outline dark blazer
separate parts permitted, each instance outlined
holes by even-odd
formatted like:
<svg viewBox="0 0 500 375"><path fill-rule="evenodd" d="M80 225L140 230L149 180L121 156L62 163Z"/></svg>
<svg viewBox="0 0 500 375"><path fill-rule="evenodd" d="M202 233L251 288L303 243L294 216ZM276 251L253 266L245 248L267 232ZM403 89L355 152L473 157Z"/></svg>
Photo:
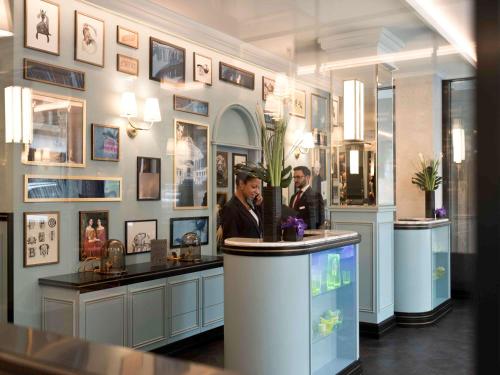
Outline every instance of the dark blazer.
<svg viewBox="0 0 500 375"><path fill-rule="evenodd" d="M259 219L259 224L257 224L256 220L243 204L237 197L233 196L223 207L221 216L223 232L223 239L233 237L262 238L262 216L261 207L256 206L254 211L257 215Z"/></svg>
<svg viewBox="0 0 500 375"><path fill-rule="evenodd" d="M297 193L293 194L290 200L290 207L294 209L298 212L298 217L304 220L307 225L307 229L317 229L323 224L324 220L324 204L323 199L321 194L315 191L309 186L307 189L301 196L295 207L292 207L295 197Z"/></svg>

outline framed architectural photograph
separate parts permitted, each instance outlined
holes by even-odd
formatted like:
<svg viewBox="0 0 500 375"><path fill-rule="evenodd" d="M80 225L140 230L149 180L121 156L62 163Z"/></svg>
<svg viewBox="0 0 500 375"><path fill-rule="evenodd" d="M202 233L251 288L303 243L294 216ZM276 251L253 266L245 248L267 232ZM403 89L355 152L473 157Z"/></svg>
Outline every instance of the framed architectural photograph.
<svg viewBox="0 0 500 375"><path fill-rule="evenodd" d="M24 267L52 264L59 263L59 249L60 229L59 212L25 212L23 216L24 238L24 245L23 249L24 255Z"/></svg>
<svg viewBox="0 0 500 375"><path fill-rule="evenodd" d="M55 55L60 55L60 12L58 3L47 0L25 0L25 32L24 47Z"/></svg>
<svg viewBox="0 0 500 375"><path fill-rule="evenodd" d="M193 55L193 80L195 81L204 83L208 85L212 85L212 62L211 58L204 56L194 52Z"/></svg>
<svg viewBox="0 0 500 375"><path fill-rule="evenodd" d="M262 100L265 101L266 101L268 95L274 93L275 84L275 80L262 76Z"/></svg>
<svg viewBox="0 0 500 375"><path fill-rule="evenodd" d="M32 98L33 140L31 144L25 145L21 160L25 164L70 167L85 167L86 145L86 102L80 99L33 91Z"/></svg>
<svg viewBox="0 0 500 375"><path fill-rule="evenodd" d="M311 94L311 128L313 129L328 130L328 98L320 96L321 95Z"/></svg>
<svg viewBox="0 0 500 375"><path fill-rule="evenodd" d="M105 33L104 21L100 19L75 11L75 43L74 60L101 67L104 67L105 43L104 33Z"/></svg>
<svg viewBox="0 0 500 375"><path fill-rule="evenodd" d="M157 239L157 219L152 219L150 220L143 220L125 221L125 235L126 253L127 255L140 253L151 252L151 241Z"/></svg>
<svg viewBox="0 0 500 375"><path fill-rule="evenodd" d="M232 176L233 174L232 181L232 190L234 195L236 183L236 176L234 173L234 167L238 164L247 162L247 156L246 154L232 153Z"/></svg>
<svg viewBox="0 0 500 375"><path fill-rule="evenodd" d="M203 217L174 218L170 218L170 248L178 248L181 246L182 240L183 235L187 233L192 232L196 233L200 239L201 245L207 245L209 242L209 216Z"/></svg>
<svg viewBox="0 0 500 375"><path fill-rule="evenodd" d="M228 187L228 153L226 152L221 151L217 151L216 156L216 165L217 187L226 188Z"/></svg>
<svg viewBox="0 0 500 375"><path fill-rule="evenodd" d="M92 124L91 139L91 148L92 160L107 161L114 161L116 162L120 160L120 126Z"/></svg>
<svg viewBox="0 0 500 375"><path fill-rule="evenodd" d="M136 49L140 48L139 47L139 36L138 32L133 31L129 29L123 27L119 25L117 25L117 43L122 45Z"/></svg>
<svg viewBox="0 0 500 375"><path fill-rule="evenodd" d="M246 88L254 91L255 81L255 74L251 72L242 69L219 61L219 79L226 82Z"/></svg>
<svg viewBox="0 0 500 375"><path fill-rule="evenodd" d="M117 71L127 74L138 76L139 74L139 60L131 57L126 56L119 54L117 54Z"/></svg>
<svg viewBox="0 0 500 375"><path fill-rule="evenodd" d="M90 257L100 257L102 247L109 238L109 212L106 210L99 210L95 211L79 211L79 260L82 261Z"/></svg>
<svg viewBox="0 0 500 375"><path fill-rule="evenodd" d="M149 60L150 64L149 75L149 79L161 82L181 83L185 82L185 49L160 40L152 37L150 37L150 47Z"/></svg>
<svg viewBox="0 0 500 375"><path fill-rule="evenodd" d="M217 192L216 195L216 202L219 207L223 207L226 204L227 200L227 193L225 192Z"/></svg>
<svg viewBox="0 0 500 375"><path fill-rule="evenodd" d="M306 92L304 91L298 90L294 90L294 93L292 99L292 103L290 115L296 116L298 117L305 118L306 116Z"/></svg>
<svg viewBox="0 0 500 375"><path fill-rule="evenodd" d="M335 127L339 125L340 112L339 111L339 97L337 96L332 96L331 118L331 120L332 126L336 126Z"/></svg>
<svg viewBox="0 0 500 375"><path fill-rule="evenodd" d="M175 198L174 203L174 209L185 209L208 208L207 200L208 192L208 176L209 134L208 125L175 119L174 122L176 131L175 136L174 179Z"/></svg>
<svg viewBox="0 0 500 375"><path fill-rule="evenodd" d="M74 89L84 91L85 89L85 73L81 71L65 68L50 64L27 59L25 57L24 61L23 74L23 78L27 80L35 81L49 84Z"/></svg>
<svg viewBox="0 0 500 375"><path fill-rule="evenodd" d="M148 200L161 200L161 158L141 157L137 157L137 201Z"/></svg>
<svg viewBox="0 0 500 375"><path fill-rule="evenodd" d="M177 95L174 94L174 110L195 114L205 116L209 115L209 102L199 100Z"/></svg>

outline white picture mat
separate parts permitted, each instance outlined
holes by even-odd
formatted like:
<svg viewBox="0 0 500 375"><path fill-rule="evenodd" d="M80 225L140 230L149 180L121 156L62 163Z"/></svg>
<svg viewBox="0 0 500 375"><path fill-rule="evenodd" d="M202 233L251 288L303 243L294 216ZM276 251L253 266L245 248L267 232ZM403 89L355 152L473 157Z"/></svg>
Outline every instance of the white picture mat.
<svg viewBox="0 0 500 375"><path fill-rule="evenodd" d="M127 250L127 254L134 253L134 247L133 242L136 235L140 233L145 233L149 235L149 241L157 238L156 228L158 223L155 221L140 221L138 222L127 222L127 244L126 242Z"/></svg>
<svg viewBox="0 0 500 375"><path fill-rule="evenodd" d="M100 20L90 17L81 13L76 13L76 29L75 27L76 39L75 46L76 52L75 56L77 60L87 62L95 65L104 66L104 22ZM88 25L90 34L95 43L94 45L87 45L84 42L83 26L87 24Z"/></svg>
<svg viewBox="0 0 500 375"><path fill-rule="evenodd" d="M56 54L59 54L59 8L56 4L42 0L26 0L25 18L26 46ZM46 13L46 20L48 20L49 30L50 35L48 43L46 35L38 33L38 39L36 38L37 26L41 20L38 16L42 8Z"/></svg>
<svg viewBox="0 0 500 375"><path fill-rule="evenodd" d="M26 230L25 243L25 252L26 266L32 266L58 262L59 232L59 218L57 213L50 213L46 214L42 213L31 213L26 215L25 230ZM42 255L40 248L43 244L48 245L48 251L46 255ZM55 220L55 227L49 227L49 220ZM30 256L30 249L34 249L34 256ZM35 243L30 243L34 237L36 241ZM44 222L43 228L40 227L40 223ZM34 226L30 229L30 223ZM43 241L39 240L43 237Z"/></svg>

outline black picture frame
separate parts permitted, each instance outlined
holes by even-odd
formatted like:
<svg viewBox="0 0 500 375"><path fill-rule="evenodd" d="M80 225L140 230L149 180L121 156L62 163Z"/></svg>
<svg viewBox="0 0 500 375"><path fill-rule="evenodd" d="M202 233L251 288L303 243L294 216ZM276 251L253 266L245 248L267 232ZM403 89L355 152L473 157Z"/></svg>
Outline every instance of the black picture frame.
<svg viewBox="0 0 500 375"><path fill-rule="evenodd" d="M189 113L203 116L208 117L209 115L209 102L178 95L174 94L173 101L174 110Z"/></svg>
<svg viewBox="0 0 500 375"><path fill-rule="evenodd" d="M158 219L146 219L144 220L133 220L125 221L124 226L126 255L133 255L143 253L151 252L151 240L156 240L158 237ZM137 237L142 242L136 246L141 249L139 251L130 251L130 245L132 245L132 249L134 248L134 244L136 237L142 234L148 235L148 232L141 232L144 228L146 224L150 225L150 230L152 229L151 225L154 225L154 236L149 236L149 243L145 241L148 237L144 236ZM134 238L131 244L129 244L129 240L132 234ZM132 231L134 226L136 227L133 232Z"/></svg>
<svg viewBox="0 0 500 375"><path fill-rule="evenodd" d="M174 236L178 236L180 234L175 232L177 232L186 230L190 225L190 223L185 224L185 229L183 229L177 228L177 231L176 230L176 222L178 224L190 221L196 231L200 224L196 222L203 220L204 223L203 228L203 237L200 235L201 245L209 245L209 216L200 216L198 217L170 218L170 248L180 248L181 244L176 241L177 239L174 240ZM189 232L193 230L188 229L182 234L184 234Z"/></svg>
<svg viewBox="0 0 500 375"><path fill-rule="evenodd" d="M137 192L136 196L138 201L155 201L161 199L161 158L147 157L137 156Z"/></svg>
<svg viewBox="0 0 500 375"><path fill-rule="evenodd" d="M228 163L229 165L228 156L228 152L224 151L216 151L216 184L218 188L228 188L229 172Z"/></svg>
<svg viewBox="0 0 500 375"><path fill-rule="evenodd" d="M235 182L236 176L234 172L234 168L236 164L242 163L246 163L248 160L248 155L246 154L236 153L232 153L232 163L231 167L232 175L232 187L233 195L235 192L235 188L236 184ZM241 158L245 160L238 160L236 159Z"/></svg>
<svg viewBox="0 0 500 375"><path fill-rule="evenodd" d="M85 78L85 72L42 62L24 58L23 65L23 78L27 80L44 83L48 84L82 91L86 91Z"/></svg>
<svg viewBox="0 0 500 375"><path fill-rule="evenodd" d="M181 83L185 83L186 61L186 52L185 48L180 47L153 37L150 37L149 62L149 79L159 82ZM159 69L155 65L154 56L161 53L161 48L175 52L176 52L179 57L179 61L174 64L167 62L163 64L164 66ZM172 78L172 74L176 74L175 78ZM172 57L172 52L168 54Z"/></svg>
<svg viewBox="0 0 500 375"><path fill-rule="evenodd" d="M255 74L251 72L231 65L223 62L219 62L219 80L226 82L249 89L254 91L255 85Z"/></svg>

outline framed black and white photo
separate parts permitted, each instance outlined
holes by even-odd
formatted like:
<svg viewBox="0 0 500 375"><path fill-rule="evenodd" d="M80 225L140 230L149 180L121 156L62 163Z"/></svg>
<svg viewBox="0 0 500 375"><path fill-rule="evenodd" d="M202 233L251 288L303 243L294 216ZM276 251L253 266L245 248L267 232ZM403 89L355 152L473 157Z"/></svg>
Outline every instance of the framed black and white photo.
<svg viewBox="0 0 500 375"><path fill-rule="evenodd" d="M104 67L105 43L105 32L104 21L86 14L75 11L75 43L74 60L101 67Z"/></svg>
<svg viewBox="0 0 500 375"><path fill-rule="evenodd" d="M212 62L211 58L204 56L194 52L193 55L193 80L195 81L204 83L208 85L212 85Z"/></svg>
<svg viewBox="0 0 500 375"><path fill-rule="evenodd" d="M55 55L60 55L60 12L58 3L47 0L25 0L25 39L24 47Z"/></svg>
<svg viewBox="0 0 500 375"><path fill-rule="evenodd" d="M228 187L228 152L218 151L217 150L216 157L216 169L217 183L217 187L225 188Z"/></svg>
<svg viewBox="0 0 500 375"><path fill-rule="evenodd" d="M102 248L103 246L109 238L109 211L105 210L95 210L93 211L79 211L79 260L82 261L90 257L100 257Z"/></svg>
<svg viewBox="0 0 500 375"><path fill-rule="evenodd" d="M174 209L191 209L208 208L208 176L209 134L208 125L176 119L174 120L175 128L174 185L175 196L174 205Z"/></svg>
<svg viewBox="0 0 500 375"><path fill-rule="evenodd" d="M117 54L117 71L127 74L135 76L139 76L139 60L131 57L119 54Z"/></svg>
<svg viewBox="0 0 500 375"><path fill-rule="evenodd" d="M59 241L60 235L59 212L25 212L23 216L24 240L23 253L24 251L24 259L23 266L27 267L59 263Z"/></svg>
<svg viewBox="0 0 500 375"><path fill-rule="evenodd" d="M221 209L226 203L227 201L227 193L225 192L217 192L216 195L216 200L217 206L218 204Z"/></svg>
<svg viewBox="0 0 500 375"><path fill-rule="evenodd" d="M311 128L314 129L326 130L328 127L328 98L320 96L321 95L311 94Z"/></svg>
<svg viewBox="0 0 500 375"><path fill-rule="evenodd" d="M265 101L266 101L268 95L273 94L274 92L275 84L275 80L262 76L262 100Z"/></svg>
<svg viewBox="0 0 500 375"><path fill-rule="evenodd" d="M340 112L339 111L340 107L339 106L339 97L337 96L332 96L332 100L331 115L332 126L336 127L337 126L339 125Z"/></svg>
<svg viewBox="0 0 500 375"><path fill-rule="evenodd" d="M174 94L174 110L195 114L205 116L209 115L209 102L199 100L177 95Z"/></svg>
<svg viewBox="0 0 500 375"><path fill-rule="evenodd" d="M306 116L306 92L301 90L294 90L294 92L292 98L292 103L290 115L292 115L298 117L305 118Z"/></svg>
<svg viewBox="0 0 500 375"><path fill-rule="evenodd" d="M117 25L117 43L122 45L136 49L138 49L139 45L139 36L138 32L130 30L121 26Z"/></svg>
<svg viewBox="0 0 500 375"><path fill-rule="evenodd" d="M70 167L85 167L86 145L86 102L81 99L33 91L32 98L33 140L31 144L25 146L21 161L25 164Z"/></svg>
<svg viewBox="0 0 500 375"><path fill-rule="evenodd" d="M137 200L161 200L161 158L141 157L137 157Z"/></svg>
<svg viewBox="0 0 500 375"><path fill-rule="evenodd" d="M116 162L120 160L120 126L92 124L91 138L91 148L92 160L107 161L114 161Z"/></svg>
<svg viewBox="0 0 500 375"><path fill-rule="evenodd" d="M234 169L237 164L245 164L247 161L247 156L246 154L232 153L232 172L233 170L232 176L233 174L232 181L232 185L233 195L235 191L236 183L235 185L236 176L234 172Z"/></svg>
<svg viewBox="0 0 500 375"><path fill-rule="evenodd" d="M170 218L170 248L181 248L182 239L183 235L190 232L194 232L200 239L201 245L207 245L209 242L209 216L203 217L172 218Z"/></svg>
<svg viewBox="0 0 500 375"><path fill-rule="evenodd" d="M31 60L24 58L23 75L23 79L34 81L83 91L85 90L85 72L66 68L37 61Z"/></svg>
<svg viewBox="0 0 500 375"><path fill-rule="evenodd" d="M151 219L149 220L141 220L125 221L125 235L126 253L127 255L140 253L151 252L151 241L157 239L157 219Z"/></svg>
<svg viewBox="0 0 500 375"><path fill-rule="evenodd" d="M181 83L185 82L185 49L152 37L150 37L150 50L149 56L150 68L149 79L160 82Z"/></svg>
<svg viewBox="0 0 500 375"><path fill-rule="evenodd" d="M223 62L219 62L219 79L226 82L246 88L254 91L255 81L255 74L237 67L227 64Z"/></svg>

